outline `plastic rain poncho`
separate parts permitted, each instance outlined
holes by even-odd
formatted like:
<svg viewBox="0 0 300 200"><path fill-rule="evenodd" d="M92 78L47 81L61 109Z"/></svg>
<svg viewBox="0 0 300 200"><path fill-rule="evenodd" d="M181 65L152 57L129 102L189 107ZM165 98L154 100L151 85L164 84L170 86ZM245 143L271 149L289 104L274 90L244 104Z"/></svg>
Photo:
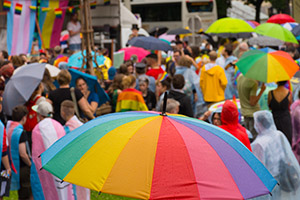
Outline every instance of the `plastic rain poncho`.
<svg viewBox="0 0 300 200"><path fill-rule="evenodd" d="M255 199L297 200L300 200L300 167L293 153L289 143L287 139L283 133L277 130L273 118L272 113L268 111L259 111L254 113L254 126L258 134L257 138L255 140L251 145L253 153L265 166L274 177L279 183L272 192L272 196L268 195L261 197ZM288 175L289 172L291 176Z"/></svg>

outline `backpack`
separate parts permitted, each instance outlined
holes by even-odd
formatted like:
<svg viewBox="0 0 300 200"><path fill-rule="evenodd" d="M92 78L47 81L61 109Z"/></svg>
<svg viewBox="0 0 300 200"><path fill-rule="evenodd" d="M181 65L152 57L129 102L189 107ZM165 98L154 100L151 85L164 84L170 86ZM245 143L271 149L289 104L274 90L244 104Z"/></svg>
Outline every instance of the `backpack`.
<svg viewBox="0 0 300 200"><path fill-rule="evenodd" d="M24 105L27 107L28 113L26 117L26 121L24 125L24 130L28 131L26 132L31 132L35 126L38 122L37 118L37 114L33 109L32 111L32 106L36 105L36 103L41 96L37 96L34 100L30 100Z"/></svg>
<svg viewBox="0 0 300 200"><path fill-rule="evenodd" d="M288 162L285 160L281 159L279 165L279 169L280 175L279 179L280 187L283 191L288 192L296 191L300 185L300 179L299 174L297 170L291 163L292 162Z"/></svg>

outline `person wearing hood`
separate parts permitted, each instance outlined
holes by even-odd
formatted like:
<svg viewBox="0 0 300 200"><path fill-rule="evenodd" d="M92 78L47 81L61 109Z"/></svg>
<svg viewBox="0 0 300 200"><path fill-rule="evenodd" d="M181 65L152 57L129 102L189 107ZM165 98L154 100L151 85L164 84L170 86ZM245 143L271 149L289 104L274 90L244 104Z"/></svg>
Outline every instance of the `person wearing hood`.
<svg viewBox="0 0 300 200"><path fill-rule="evenodd" d="M262 199L283 200L287 199L292 200L300 200L300 167L293 153L288 140L283 133L276 128L273 117L271 112L267 111L258 111L254 113L254 127L259 134L251 145L254 154L264 165L268 169L271 174L278 182L279 186L275 187L272 192L272 196L268 195L269 198L264 198Z"/></svg>
<svg viewBox="0 0 300 200"><path fill-rule="evenodd" d="M232 101L228 100L224 103L221 114L221 121L222 125L220 126L219 127L230 133L239 140L252 152L249 139L245 128L241 126L238 122L239 113L237 107Z"/></svg>
<svg viewBox="0 0 300 200"><path fill-rule="evenodd" d="M206 64L201 70L200 81L200 86L202 90L203 94L204 100L207 104L223 101L225 98L225 89L228 82L225 73L224 69L220 66L216 64L217 54L214 50L209 53L210 63Z"/></svg>

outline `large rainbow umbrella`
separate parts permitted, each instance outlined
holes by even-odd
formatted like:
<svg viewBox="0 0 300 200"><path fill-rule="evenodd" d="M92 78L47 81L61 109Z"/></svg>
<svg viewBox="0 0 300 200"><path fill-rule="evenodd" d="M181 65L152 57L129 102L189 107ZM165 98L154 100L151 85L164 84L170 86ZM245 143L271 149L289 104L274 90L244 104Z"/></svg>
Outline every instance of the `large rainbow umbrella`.
<svg viewBox="0 0 300 200"><path fill-rule="evenodd" d="M196 119L178 115L164 115L154 112L134 112L114 113L97 118L76 129L55 143L41 155L42 167L64 181L105 193L141 199L246 199L271 193L277 182L263 165L241 142L224 130Z"/></svg>
<svg viewBox="0 0 300 200"><path fill-rule="evenodd" d="M273 82L284 81L291 79L295 73L299 70L299 67L293 59L288 53L281 51L266 52L259 50L252 50L243 54L243 55L240 59L236 64L240 71L244 76L252 79L261 81L267 83Z"/></svg>

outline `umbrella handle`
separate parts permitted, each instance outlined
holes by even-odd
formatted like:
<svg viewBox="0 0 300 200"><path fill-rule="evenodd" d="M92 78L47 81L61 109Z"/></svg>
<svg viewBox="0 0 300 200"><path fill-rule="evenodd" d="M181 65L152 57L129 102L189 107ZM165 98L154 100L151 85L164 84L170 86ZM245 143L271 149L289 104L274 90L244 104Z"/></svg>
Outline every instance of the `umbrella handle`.
<svg viewBox="0 0 300 200"><path fill-rule="evenodd" d="M167 92L165 92L164 97L163 103L163 107L161 115L163 116L167 116L166 112L167 100L167 96L168 96Z"/></svg>

